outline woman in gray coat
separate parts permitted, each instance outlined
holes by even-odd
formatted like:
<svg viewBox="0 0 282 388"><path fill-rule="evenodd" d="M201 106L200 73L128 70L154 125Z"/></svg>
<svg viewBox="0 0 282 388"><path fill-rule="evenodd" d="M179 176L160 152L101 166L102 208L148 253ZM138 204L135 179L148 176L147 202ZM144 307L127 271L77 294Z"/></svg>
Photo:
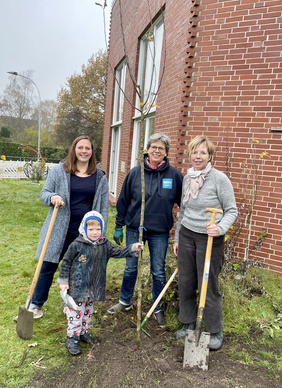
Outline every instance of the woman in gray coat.
<svg viewBox="0 0 282 388"><path fill-rule="evenodd" d="M39 318L43 316L42 306L47 301L50 288L59 263L71 242L79 235L78 229L81 221L85 213L94 209L103 215L106 231L108 216L108 200L109 190L105 172L96 167L96 162L92 144L89 136L81 136L75 139L64 162L54 167L49 173L47 179L41 192L41 200L45 205L51 207L42 228L35 258L39 258L50 222L54 207L61 207L58 212L44 260L30 307L30 309L33 313L34 318Z"/></svg>
<svg viewBox="0 0 282 388"><path fill-rule="evenodd" d="M224 236L235 220L238 213L236 205L233 187L227 176L222 172L214 168L211 163L212 157L216 148L209 138L200 135L193 138L188 146L188 155L192 166L188 171L183 181L182 197L179 217L175 235L174 252L178 258L179 317L183 327L175 333L177 339L185 338L187 329L194 330L197 316L197 290L201 291L202 280L208 236L212 236L213 240L206 303L204 313L204 318L206 330L211 332L209 349L216 350L222 346L223 338L223 324L222 299L218 287L218 278L224 262ZM210 226L210 213L206 212L206 208L215 208L223 210L222 214L217 213L215 223Z"/></svg>

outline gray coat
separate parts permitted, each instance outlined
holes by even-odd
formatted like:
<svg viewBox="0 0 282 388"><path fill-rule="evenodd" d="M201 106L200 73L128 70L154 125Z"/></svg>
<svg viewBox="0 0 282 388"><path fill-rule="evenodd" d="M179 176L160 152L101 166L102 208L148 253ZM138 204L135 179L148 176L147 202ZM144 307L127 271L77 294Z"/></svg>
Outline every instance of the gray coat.
<svg viewBox="0 0 282 388"><path fill-rule="evenodd" d="M49 262L58 263L60 255L62 251L68 229L70 218L70 173L66 173L61 162L49 172L45 183L40 195L42 203L50 207L49 211L46 218L41 231L38 245L35 257L39 258L43 246L54 208L51 202L51 197L55 195L60 195L65 203L65 206L59 209L57 215L46 253L44 260ZM99 168L97 169L96 192L93 202L92 209L98 211L103 216L105 224L105 234L106 232L108 218L109 192L108 184L105 172Z"/></svg>

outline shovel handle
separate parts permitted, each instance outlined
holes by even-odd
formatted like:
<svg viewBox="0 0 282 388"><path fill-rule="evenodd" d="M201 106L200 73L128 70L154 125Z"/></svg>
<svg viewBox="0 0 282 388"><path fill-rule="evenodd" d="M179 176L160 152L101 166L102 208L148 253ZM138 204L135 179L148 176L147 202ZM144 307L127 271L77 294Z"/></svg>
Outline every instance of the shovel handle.
<svg viewBox="0 0 282 388"><path fill-rule="evenodd" d="M44 259L48 245L53 228L58 211L59 207L54 207L53 213L50 222L45 239L39 259L33 279L29 292L25 307L27 310L29 306L32 299L33 295L38 279ZM60 206L64 206L64 202L63 204Z"/></svg>
<svg viewBox="0 0 282 388"><path fill-rule="evenodd" d="M178 268L175 269L175 270L164 287L149 311L143 321L141 325L141 327L144 326L144 325L153 312L159 302L163 296L173 280L176 275L178 271Z"/></svg>
<svg viewBox="0 0 282 388"><path fill-rule="evenodd" d="M203 310L205 306L207 290L209 274L211 255L212 250L213 238L212 236L208 236L208 237L205 260L204 267L202 282L200 298L199 305L199 309ZM211 212L210 226L211 224L212 226L215 222L216 213L223 213L223 210L215 208L206 208L206 212ZM202 310L201 312L201 319L202 317ZM199 316L199 311L198 314Z"/></svg>

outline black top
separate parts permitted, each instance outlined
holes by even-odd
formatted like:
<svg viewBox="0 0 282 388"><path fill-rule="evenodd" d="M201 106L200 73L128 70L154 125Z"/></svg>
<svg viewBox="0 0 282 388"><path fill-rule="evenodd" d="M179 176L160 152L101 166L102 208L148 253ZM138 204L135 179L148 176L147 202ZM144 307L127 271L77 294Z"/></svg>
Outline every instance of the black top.
<svg viewBox="0 0 282 388"><path fill-rule="evenodd" d="M78 230L82 219L85 214L89 211L91 211L96 189L96 173L86 177L80 177L74 174L71 174L70 185L70 211L71 213L69 226L68 233L72 233L78 236Z"/></svg>

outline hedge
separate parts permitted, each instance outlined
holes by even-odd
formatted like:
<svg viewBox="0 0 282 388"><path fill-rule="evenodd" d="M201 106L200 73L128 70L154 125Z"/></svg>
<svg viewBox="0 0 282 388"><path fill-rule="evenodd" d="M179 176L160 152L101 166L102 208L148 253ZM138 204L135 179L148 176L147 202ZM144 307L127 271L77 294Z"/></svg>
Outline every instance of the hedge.
<svg viewBox="0 0 282 388"><path fill-rule="evenodd" d="M37 155L34 151L23 148L19 148L22 144L8 142L0 141L0 158L3 154L6 158L6 160L13 160L17 159L24 160L28 159L29 160L37 160ZM40 152L43 158L47 162L58 162L64 158L67 155L68 149L62 148L40 147ZM31 147L37 151L37 146L28 145Z"/></svg>

